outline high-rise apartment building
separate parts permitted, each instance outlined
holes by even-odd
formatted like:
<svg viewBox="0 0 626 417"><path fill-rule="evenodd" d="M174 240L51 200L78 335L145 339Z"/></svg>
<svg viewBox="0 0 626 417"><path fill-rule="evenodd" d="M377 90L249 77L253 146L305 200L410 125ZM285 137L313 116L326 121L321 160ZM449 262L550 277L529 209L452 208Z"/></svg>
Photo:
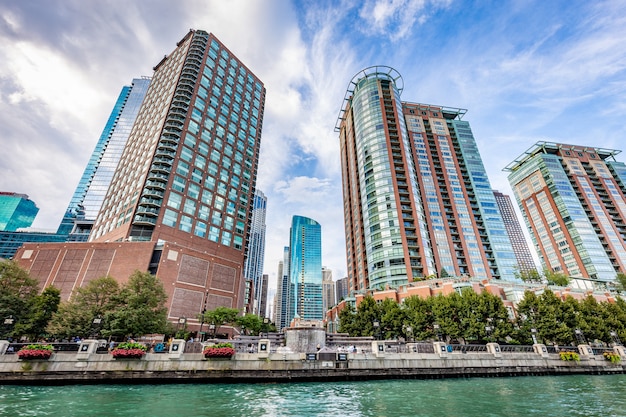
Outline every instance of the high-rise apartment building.
<svg viewBox="0 0 626 417"><path fill-rule="evenodd" d="M244 270L244 275L246 279L252 281L254 294L253 293L254 304L252 310L253 313L264 317L261 307L261 303L265 303L262 298L262 278L263 274L265 250L266 216L267 199L261 190L255 190L253 201L252 217L250 226L248 250Z"/></svg>
<svg viewBox="0 0 626 417"><path fill-rule="evenodd" d="M462 120L466 110L432 105L402 102L400 97L403 87L402 76L392 68L377 65L361 71L350 82L336 128L340 135L348 272L350 292L387 286L395 287L410 282L436 276L468 276L500 279L514 279L515 257L468 122Z"/></svg>
<svg viewBox="0 0 626 417"><path fill-rule="evenodd" d="M27 228L31 226L39 210L35 203L29 199L28 195L9 192L0 192L0 231L14 232L20 228Z"/></svg>
<svg viewBox="0 0 626 417"><path fill-rule="evenodd" d="M341 300L342 300L348 297L349 293L348 279L349 278L345 277L335 281L335 285L336 291L335 289L336 300L338 304Z"/></svg>
<svg viewBox="0 0 626 417"><path fill-rule="evenodd" d="M504 169L509 172L508 178L543 266L549 270L564 273L570 276L606 281L614 280L618 272L626 273L626 165L615 160L618 150L555 143L539 141Z"/></svg>
<svg viewBox="0 0 626 417"><path fill-rule="evenodd" d="M286 327L290 324L290 304L289 263L289 247L284 247L283 252L283 260L279 262L278 266L276 299L273 320L278 330L280 330ZM291 310L291 316L293 316L293 310Z"/></svg>
<svg viewBox="0 0 626 417"><path fill-rule="evenodd" d="M204 308L213 309L219 306L243 309L245 286L243 271L251 220L266 90L262 82L211 33L192 29L177 45L173 52L155 66L153 76L91 232L89 242L24 248L16 256L21 264L33 272L44 285L55 285L61 288L62 297L68 297L72 289L96 277L108 275L124 281L135 269L151 271L163 281L168 294L169 318L185 317L189 326L200 326L195 318ZM45 250L45 256L38 255Z"/></svg>
<svg viewBox="0 0 626 417"><path fill-rule="evenodd" d="M335 291L335 284L333 280L332 274L332 270L322 266L322 284L323 304L323 308L324 315L328 309L332 307L336 304Z"/></svg>
<svg viewBox="0 0 626 417"><path fill-rule="evenodd" d="M76 189L71 199L65 214L58 229L57 234L68 235L68 241L86 241L102 204L140 108L150 83L150 77L134 78L130 86L124 86L121 91Z"/></svg>
<svg viewBox="0 0 626 417"><path fill-rule="evenodd" d="M517 263L516 267L521 272L528 272L537 269L525 236L511 200L510 196L504 194L496 190L493 190L496 201L504 222L505 227L513 248Z"/></svg>
<svg viewBox="0 0 626 417"><path fill-rule="evenodd" d="M322 273L321 250L321 225L315 220L302 216L293 216L290 231L289 264L289 299L287 325L296 317L305 320L322 320L324 316L322 298Z"/></svg>
<svg viewBox="0 0 626 417"><path fill-rule="evenodd" d="M267 311L268 304L267 303L268 296L269 276L268 274L263 274L260 284L261 291L260 292L259 309L257 315L264 318L269 317Z"/></svg>

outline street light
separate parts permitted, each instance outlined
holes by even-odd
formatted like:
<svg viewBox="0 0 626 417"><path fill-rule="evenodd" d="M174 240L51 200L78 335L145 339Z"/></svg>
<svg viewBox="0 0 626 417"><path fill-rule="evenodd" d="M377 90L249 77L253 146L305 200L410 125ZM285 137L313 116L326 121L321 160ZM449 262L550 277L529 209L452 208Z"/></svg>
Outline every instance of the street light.
<svg viewBox="0 0 626 417"><path fill-rule="evenodd" d="M437 337L439 341L442 341L442 335L440 327L440 325L436 323L432 325L436 333Z"/></svg>
<svg viewBox="0 0 626 417"><path fill-rule="evenodd" d="M100 328L102 323L102 317L99 315L93 319L92 324L93 333L94 337L98 338Z"/></svg>
<svg viewBox="0 0 626 417"><path fill-rule="evenodd" d="M268 325L270 321L269 318L265 317L263 319L263 330L265 334L265 338L269 337L268 336Z"/></svg>
<svg viewBox="0 0 626 417"><path fill-rule="evenodd" d="M376 340L379 340L379 333L380 323L378 321L374 321L373 324L374 331Z"/></svg>
<svg viewBox="0 0 626 417"><path fill-rule="evenodd" d="M610 334L613 340L615 345L621 345L621 340L620 340L618 335L617 332L613 331L611 331Z"/></svg>
<svg viewBox="0 0 626 417"><path fill-rule="evenodd" d="M577 340L579 344L585 344L585 340L584 335L581 329L577 328L574 332Z"/></svg>
<svg viewBox="0 0 626 417"><path fill-rule="evenodd" d="M4 319L4 326L6 330L7 336L8 338L9 336L12 325L13 326L15 322L15 320L14 318L11 314L10 316Z"/></svg>
<svg viewBox="0 0 626 417"><path fill-rule="evenodd" d="M533 344L538 344L536 335L537 334L537 330L536 328L532 328L530 329L533 342Z"/></svg>
<svg viewBox="0 0 626 417"><path fill-rule="evenodd" d="M492 326L488 325L486 326L485 327L486 337L487 341L490 341L491 337L492 330L493 330Z"/></svg>
<svg viewBox="0 0 626 417"><path fill-rule="evenodd" d="M412 333L413 329L412 326L407 326L406 329L406 333L409 340L410 341L412 341Z"/></svg>

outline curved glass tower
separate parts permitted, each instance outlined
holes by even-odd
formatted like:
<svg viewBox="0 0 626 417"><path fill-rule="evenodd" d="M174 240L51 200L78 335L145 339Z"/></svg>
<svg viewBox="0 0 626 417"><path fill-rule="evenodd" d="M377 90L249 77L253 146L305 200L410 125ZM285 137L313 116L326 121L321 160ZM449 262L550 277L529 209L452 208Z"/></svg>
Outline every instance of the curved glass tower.
<svg viewBox="0 0 626 417"><path fill-rule="evenodd" d="M348 272L350 292L399 286L414 281L436 277L459 276L513 279L515 257L468 122L461 120L466 110L430 105L402 102L400 97L403 87L402 76L391 67L375 66L361 71L350 82L336 128L340 134Z"/></svg>

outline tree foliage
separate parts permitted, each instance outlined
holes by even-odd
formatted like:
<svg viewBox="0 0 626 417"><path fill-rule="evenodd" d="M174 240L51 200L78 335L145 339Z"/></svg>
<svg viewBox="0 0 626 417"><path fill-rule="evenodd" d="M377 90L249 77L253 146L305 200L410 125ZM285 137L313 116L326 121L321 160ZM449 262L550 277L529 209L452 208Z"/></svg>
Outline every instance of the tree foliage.
<svg viewBox="0 0 626 417"><path fill-rule="evenodd" d="M213 328L211 337L215 337L219 332L220 327L227 324L235 324L239 311L238 309L231 308L220 306L213 310L209 310L205 311L203 315L201 313L198 318L205 323L207 323Z"/></svg>
<svg viewBox="0 0 626 417"><path fill-rule="evenodd" d="M2 329L3 336L11 336L18 333L20 323L24 323L30 319L31 306L39 291L37 281L25 270L21 268L13 261L0 261L0 319L3 325L5 319L12 318L16 327Z"/></svg>

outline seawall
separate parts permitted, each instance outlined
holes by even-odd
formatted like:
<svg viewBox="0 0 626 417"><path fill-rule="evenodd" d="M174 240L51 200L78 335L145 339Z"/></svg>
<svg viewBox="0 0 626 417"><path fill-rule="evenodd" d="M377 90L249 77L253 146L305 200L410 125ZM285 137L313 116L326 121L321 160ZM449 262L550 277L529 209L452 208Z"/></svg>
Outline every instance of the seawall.
<svg viewBox="0 0 626 417"><path fill-rule="evenodd" d="M398 353L380 352L323 354L319 353L238 353L230 359L205 359L201 353L148 353L141 359L116 359L108 353L55 352L49 360L21 360L14 354L0 356L0 383L9 384L167 383L229 383L252 382L325 381L412 378L421 379L464 377L486 377L540 375L595 374L624 374L626 368L622 362L612 363L584 346L580 347L580 361L563 361L557 353L549 353L538 344L534 352L502 352L497 344L492 344L487 351L475 352L448 352L443 343L434 348L434 353Z"/></svg>

